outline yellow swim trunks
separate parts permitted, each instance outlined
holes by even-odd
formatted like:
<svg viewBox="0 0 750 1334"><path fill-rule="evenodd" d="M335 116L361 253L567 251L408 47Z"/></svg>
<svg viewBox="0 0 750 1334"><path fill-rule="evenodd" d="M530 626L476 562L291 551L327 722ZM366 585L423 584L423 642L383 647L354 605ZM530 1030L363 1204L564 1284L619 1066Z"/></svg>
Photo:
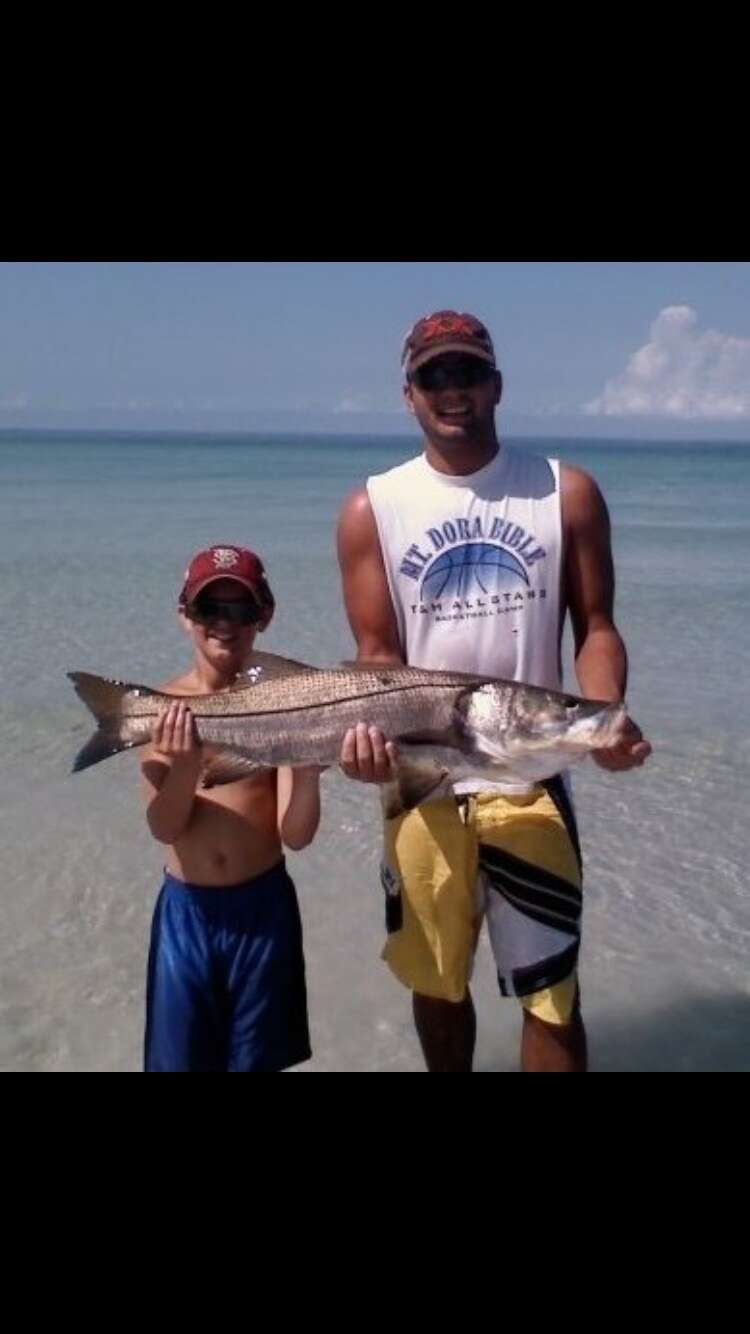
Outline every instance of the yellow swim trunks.
<svg viewBox="0 0 750 1334"><path fill-rule="evenodd" d="M485 792L430 801L386 823L382 879L386 897L386 925L389 933L382 956L401 983L423 995L458 1002L465 997L482 922L486 919L502 995L517 995L523 1005L548 1023L569 1023L576 997L582 899L581 859L574 814L564 785L558 777L522 796Z"/></svg>

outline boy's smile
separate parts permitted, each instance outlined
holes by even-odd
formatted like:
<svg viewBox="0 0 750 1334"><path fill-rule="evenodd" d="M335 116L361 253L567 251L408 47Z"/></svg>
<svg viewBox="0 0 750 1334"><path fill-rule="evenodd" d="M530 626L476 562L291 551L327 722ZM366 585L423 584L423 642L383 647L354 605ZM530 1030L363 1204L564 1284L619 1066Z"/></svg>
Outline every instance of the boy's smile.
<svg viewBox="0 0 750 1334"><path fill-rule="evenodd" d="M258 629L259 614L257 602L243 585L229 577L211 581L185 610L185 619L196 650L221 676L230 680L243 668L247 656L251 652Z"/></svg>

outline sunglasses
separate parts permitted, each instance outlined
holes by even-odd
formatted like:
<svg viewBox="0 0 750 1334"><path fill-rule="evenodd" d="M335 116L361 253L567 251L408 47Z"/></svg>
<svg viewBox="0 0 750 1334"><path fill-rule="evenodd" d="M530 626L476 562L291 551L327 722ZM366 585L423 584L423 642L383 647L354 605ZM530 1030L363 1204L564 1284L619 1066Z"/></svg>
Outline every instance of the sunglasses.
<svg viewBox="0 0 750 1334"><path fill-rule="evenodd" d="M441 361L436 359L427 363L411 374L409 378L421 390L429 392L451 387L460 388L471 388L486 382L495 375L494 368L479 358L469 357L453 361Z"/></svg>
<svg viewBox="0 0 750 1334"><path fill-rule="evenodd" d="M190 619L198 623L207 625L222 620L237 626L248 626L258 623L262 616L262 610L256 602L250 599L223 601L207 597L200 597L186 608L186 613Z"/></svg>

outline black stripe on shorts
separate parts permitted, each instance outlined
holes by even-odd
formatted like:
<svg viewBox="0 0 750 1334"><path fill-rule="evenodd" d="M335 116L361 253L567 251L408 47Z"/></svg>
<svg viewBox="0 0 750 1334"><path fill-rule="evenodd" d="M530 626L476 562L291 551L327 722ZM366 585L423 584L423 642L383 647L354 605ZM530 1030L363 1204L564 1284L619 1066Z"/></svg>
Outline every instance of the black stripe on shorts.
<svg viewBox="0 0 750 1334"><path fill-rule="evenodd" d="M567 880L491 845L481 844L479 848L479 864L488 875L491 884L502 893L508 887L521 898L527 897L541 907L546 906L562 915L576 917L581 914L582 894L578 887Z"/></svg>

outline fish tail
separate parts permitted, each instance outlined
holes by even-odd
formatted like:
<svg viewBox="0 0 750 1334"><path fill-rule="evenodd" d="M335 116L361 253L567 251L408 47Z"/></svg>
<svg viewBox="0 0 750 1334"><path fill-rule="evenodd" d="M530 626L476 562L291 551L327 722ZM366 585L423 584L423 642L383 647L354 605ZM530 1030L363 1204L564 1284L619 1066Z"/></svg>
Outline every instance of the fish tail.
<svg viewBox="0 0 750 1334"><path fill-rule="evenodd" d="M88 673L67 673L78 695L97 719L98 727L75 758L72 771L78 772L137 743L123 737L122 700L129 691L136 690L142 695L157 694L146 687L108 680Z"/></svg>

